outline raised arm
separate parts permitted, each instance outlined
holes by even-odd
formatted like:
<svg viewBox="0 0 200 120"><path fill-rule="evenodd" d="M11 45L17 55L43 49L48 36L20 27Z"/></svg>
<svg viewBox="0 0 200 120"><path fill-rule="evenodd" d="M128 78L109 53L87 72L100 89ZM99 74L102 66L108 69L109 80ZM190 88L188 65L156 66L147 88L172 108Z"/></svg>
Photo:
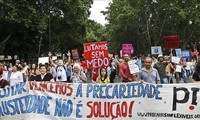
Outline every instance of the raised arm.
<svg viewBox="0 0 200 120"><path fill-rule="evenodd" d="M54 62L53 64L52 55L52 53L50 51L48 54L50 63L50 65L51 63L54 68L56 66Z"/></svg>

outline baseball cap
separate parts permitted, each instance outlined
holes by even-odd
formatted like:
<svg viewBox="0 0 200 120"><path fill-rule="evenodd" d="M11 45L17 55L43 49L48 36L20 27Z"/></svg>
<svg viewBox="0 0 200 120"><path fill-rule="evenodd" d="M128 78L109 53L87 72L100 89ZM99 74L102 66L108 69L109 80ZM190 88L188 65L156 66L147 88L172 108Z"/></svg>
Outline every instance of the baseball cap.
<svg viewBox="0 0 200 120"><path fill-rule="evenodd" d="M158 58L163 57L163 56L164 55L160 54L159 53Z"/></svg>

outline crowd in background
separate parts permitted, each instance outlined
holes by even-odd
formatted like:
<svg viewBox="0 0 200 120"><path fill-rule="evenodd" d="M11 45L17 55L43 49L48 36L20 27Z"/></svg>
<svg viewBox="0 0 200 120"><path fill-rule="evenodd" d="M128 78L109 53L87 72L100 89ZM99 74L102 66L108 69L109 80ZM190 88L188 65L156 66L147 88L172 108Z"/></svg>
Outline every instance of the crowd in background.
<svg viewBox="0 0 200 120"><path fill-rule="evenodd" d="M61 59L52 60L52 55L49 51L49 63L43 64L35 64L37 63L28 64L25 62L20 62L18 59L15 64L2 62L0 64L0 88L2 88L15 85L15 84L27 81L45 81L56 82L79 83L86 83L90 82L95 83L115 83L117 78L121 82L131 82L135 81L140 82L145 82L157 84L164 84L181 83L196 82L200 81L200 56L195 59L187 60L181 59L178 64L172 63L171 56L167 56L159 55L155 57L149 57L151 56L145 57L141 56L131 57L126 54L120 59L117 54L110 58L110 65L106 68L101 68L90 70L86 70L86 64L85 60L72 60L70 52L67 53L67 58L63 60ZM128 63L132 59L138 67L139 71L138 73L131 74L130 69ZM176 69L177 66L181 66L181 71L177 72Z"/></svg>

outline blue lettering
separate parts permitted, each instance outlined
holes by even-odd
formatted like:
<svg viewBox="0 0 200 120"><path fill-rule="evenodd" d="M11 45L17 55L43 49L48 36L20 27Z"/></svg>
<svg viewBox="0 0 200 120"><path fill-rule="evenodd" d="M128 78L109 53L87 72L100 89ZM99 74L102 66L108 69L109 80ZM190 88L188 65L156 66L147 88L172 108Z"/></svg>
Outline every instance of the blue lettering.
<svg viewBox="0 0 200 120"><path fill-rule="evenodd" d="M82 115L78 114L80 113L80 108L84 105L80 104L77 104L76 111L76 118L82 118Z"/></svg>
<svg viewBox="0 0 200 120"><path fill-rule="evenodd" d="M125 98L125 95L124 94L126 90L126 86L123 84L121 84L120 87L119 91L119 95L120 97L118 98Z"/></svg>
<svg viewBox="0 0 200 120"><path fill-rule="evenodd" d="M107 85L105 90L106 98L111 99L112 99L112 96L109 95L109 89L112 88L112 85Z"/></svg>
<svg viewBox="0 0 200 120"><path fill-rule="evenodd" d="M90 91L91 93L93 89L93 85L92 84L88 84L87 86L87 90L86 97L89 97Z"/></svg>
<svg viewBox="0 0 200 120"><path fill-rule="evenodd" d="M83 97L82 92L82 84L79 84L78 88L77 89L76 96L77 98L80 94L80 97Z"/></svg>

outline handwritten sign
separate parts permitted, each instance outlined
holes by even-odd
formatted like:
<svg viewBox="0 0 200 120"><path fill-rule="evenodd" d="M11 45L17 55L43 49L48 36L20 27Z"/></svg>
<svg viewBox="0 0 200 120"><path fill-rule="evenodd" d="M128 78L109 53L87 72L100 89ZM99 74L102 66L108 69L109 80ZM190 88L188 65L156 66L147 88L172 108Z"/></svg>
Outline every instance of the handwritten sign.
<svg viewBox="0 0 200 120"><path fill-rule="evenodd" d="M92 43L88 43L84 44L84 53L86 61L86 68L91 70L93 69L105 67L109 66L109 62L108 51L107 42L94 42Z"/></svg>
<svg viewBox="0 0 200 120"><path fill-rule="evenodd" d="M130 55L128 56L131 57L131 55L133 52L133 48L132 44L122 44L122 56L124 56L126 54Z"/></svg>
<svg viewBox="0 0 200 120"><path fill-rule="evenodd" d="M129 62L128 60L128 64L130 71L131 74L134 74L139 72L139 68L138 65L136 65L134 60L130 60Z"/></svg>

